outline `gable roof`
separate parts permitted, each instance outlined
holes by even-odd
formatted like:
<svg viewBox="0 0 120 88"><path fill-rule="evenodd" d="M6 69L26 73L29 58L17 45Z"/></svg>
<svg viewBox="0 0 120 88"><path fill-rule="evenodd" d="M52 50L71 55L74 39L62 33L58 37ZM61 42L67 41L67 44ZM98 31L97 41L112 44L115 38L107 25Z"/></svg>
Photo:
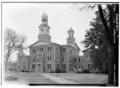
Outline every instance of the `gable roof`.
<svg viewBox="0 0 120 88"><path fill-rule="evenodd" d="M37 41L35 42L29 46L28 45L29 48L33 46L39 42L40 41Z"/></svg>
<svg viewBox="0 0 120 88"><path fill-rule="evenodd" d="M78 45L76 44L78 43L75 43L75 47L80 51L80 49Z"/></svg>
<svg viewBox="0 0 120 88"><path fill-rule="evenodd" d="M30 44L29 48L32 47L43 45L53 44L61 46L61 45L58 44L53 42L45 42L41 41L38 41L34 42L31 46Z"/></svg>
<svg viewBox="0 0 120 88"><path fill-rule="evenodd" d="M68 45L63 45L61 46L66 46L78 49L80 52L80 49L76 43L74 44L76 45L72 45L66 44Z"/></svg>
<svg viewBox="0 0 120 88"><path fill-rule="evenodd" d="M45 42L41 41L37 41L35 42L29 46L29 48L32 47L43 45L53 44L61 46L66 46L78 49L80 52L80 50L79 46L75 43L74 45L70 45L66 44L67 45L62 45L52 42Z"/></svg>

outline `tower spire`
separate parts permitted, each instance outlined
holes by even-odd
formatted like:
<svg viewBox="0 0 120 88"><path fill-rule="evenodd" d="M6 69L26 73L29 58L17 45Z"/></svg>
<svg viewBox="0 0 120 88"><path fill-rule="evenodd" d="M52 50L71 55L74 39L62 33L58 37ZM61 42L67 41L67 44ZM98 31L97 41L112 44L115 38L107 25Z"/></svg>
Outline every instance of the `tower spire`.
<svg viewBox="0 0 120 88"><path fill-rule="evenodd" d="M41 20L43 24L47 24L48 22L48 17L46 13L44 12L42 16Z"/></svg>
<svg viewBox="0 0 120 88"><path fill-rule="evenodd" d="M74 32L71 26L70 29L69 28L68 33L67 44L72 45L76 44L75 43Z"/></svg>
<svg viewBox="0 0 120 88"><path fill-rule="evenodd" d="M74 37L74 32L71 26L68 32L69 37Z"/></svg>

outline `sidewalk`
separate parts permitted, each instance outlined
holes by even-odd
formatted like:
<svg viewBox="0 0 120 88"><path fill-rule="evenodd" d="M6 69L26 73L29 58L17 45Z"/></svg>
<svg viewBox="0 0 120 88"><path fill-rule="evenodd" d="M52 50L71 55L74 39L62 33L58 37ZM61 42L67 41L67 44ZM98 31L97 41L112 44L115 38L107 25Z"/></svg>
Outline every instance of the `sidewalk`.
<svg viewBox="0 0 120 88"><path fill-rule="evenodd" d="M44 77L49 79L60 84L79 84L79 83L67 80L63 78L53 76L49 74L47 74L41 73L42 77L43 75Z"/></svg>

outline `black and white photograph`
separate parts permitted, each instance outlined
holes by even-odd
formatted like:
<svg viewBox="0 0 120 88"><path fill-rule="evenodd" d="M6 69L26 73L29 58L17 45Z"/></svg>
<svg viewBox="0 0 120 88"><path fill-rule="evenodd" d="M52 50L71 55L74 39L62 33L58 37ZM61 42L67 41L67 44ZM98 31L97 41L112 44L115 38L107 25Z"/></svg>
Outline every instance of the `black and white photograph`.
<svg viewBox="0 0 120 88"><path fill-rule="evenodd" d="M1 79L2 79L1 83L2 85L11 84L16 84L30 86L39 86L43 85L47 86L51 85L52 86L102 86L115 87L119 86L119 43L119 2L98 2L100 3L94 2L1 2L1 52L2 56L1 61L1 72L2 70Z"/></svg>

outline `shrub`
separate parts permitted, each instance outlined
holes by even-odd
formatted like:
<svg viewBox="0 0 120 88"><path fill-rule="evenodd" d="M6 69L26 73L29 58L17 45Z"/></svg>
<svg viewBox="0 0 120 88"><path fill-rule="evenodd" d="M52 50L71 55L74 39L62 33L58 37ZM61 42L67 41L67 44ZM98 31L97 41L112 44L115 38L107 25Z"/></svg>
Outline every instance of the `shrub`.
<svg viewBox="0 0 120 88"><path fill-rule="evenodd" d="M90 73L90 71L86 69L87 70L83 70L84 73Z"/></svg>
<svg viewBox="0 0 120 88"><path fill-rule="evenodd" d="M59 68L56 68L55 73L60 73L60 72Z"/></svg>
<svg viewBox="0 0 120 88"><path fill-rule="evenodd" d="M50 73L55 73L55 71L51 71Z"/></svg>

